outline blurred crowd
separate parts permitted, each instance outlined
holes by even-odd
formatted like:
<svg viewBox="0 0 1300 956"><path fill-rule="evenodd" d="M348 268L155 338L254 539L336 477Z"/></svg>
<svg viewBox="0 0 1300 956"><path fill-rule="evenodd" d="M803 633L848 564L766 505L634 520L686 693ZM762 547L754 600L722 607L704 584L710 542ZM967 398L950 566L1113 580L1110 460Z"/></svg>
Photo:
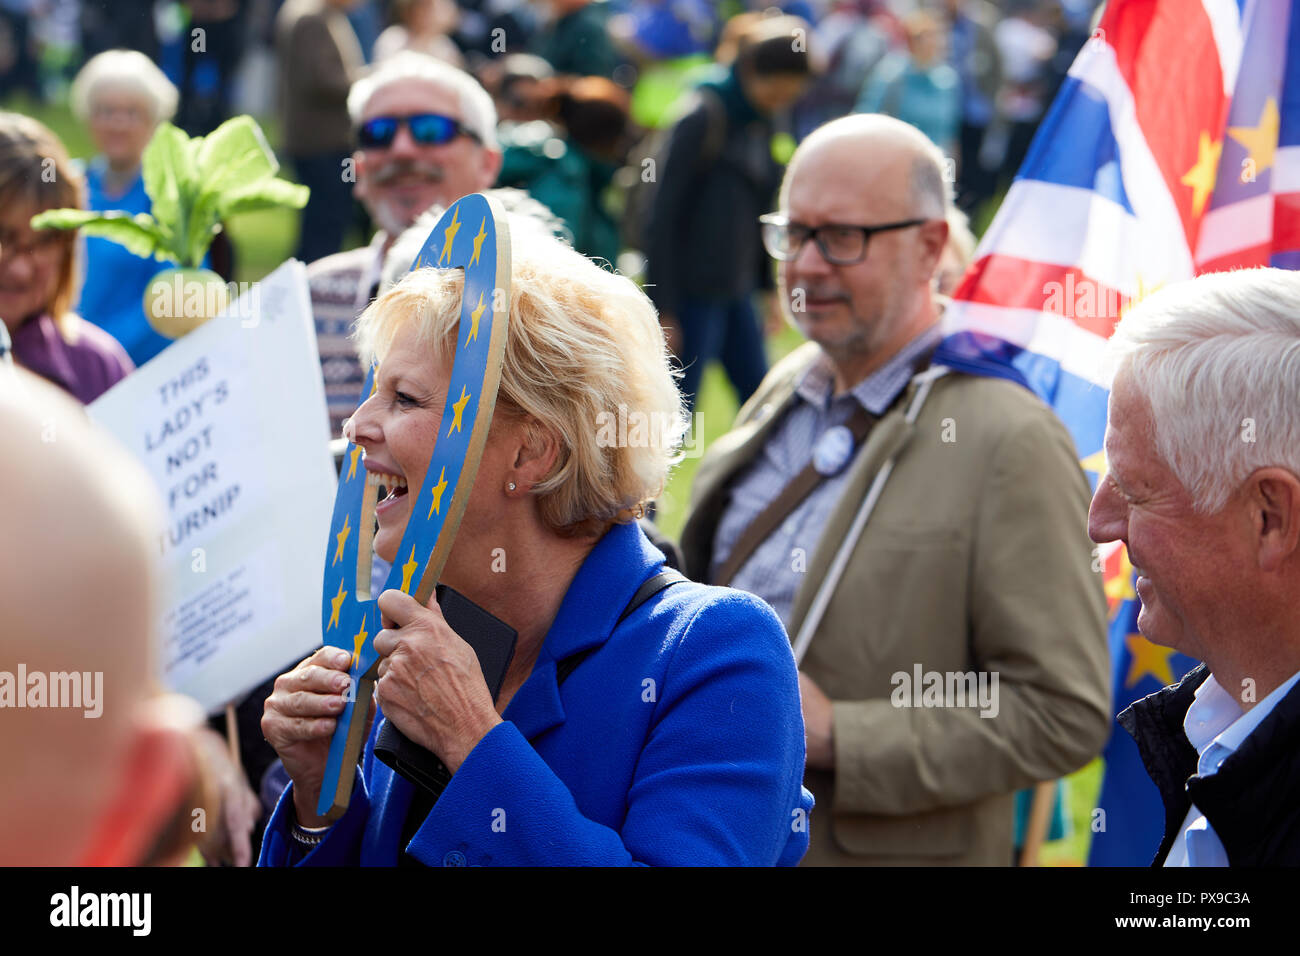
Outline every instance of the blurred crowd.
<svg viewBox="0 0 1300 956"><path fill-rule="evenodd" d="M99 153L85 164L85 204L96 210L150 211L140 171L142 153L158 123L168 119L192 135L206 134L234 113L248 112L266 119L272 144L295 178L312 189L294 254L309 264L369 242L371 254L347 261L362 274L322 297L343 299L339 310L317 317L335 435L360 379L337 337L368 300L389 242L426 210L492 185L521 189L555 215L558 231L580 251L642 281L659 309L668 340L687 371L682 390L692 402L705 366L719 360L742 402L767 371L762 334L780 325L756 218L771 209L785 160L806 134L832 118L856 112L885 113L919 128L943 151L955 190L954 252L968 245L964 216L976 216L1007 187L1058 84L1089 32L1097 0L642 0L193 0L183 3L146 0L0 0L0 97L71 103ZM89 239L74 310L117 340L135 365L153 358L168 341L144 319L138 301L158 266L102 239ZM390 108L394 77L443 91L396 112ZM235 275L234 249L222 234L206 262L228 281ZM367 109L356 90L379 73L388 77L378 91L381 109ZM949 283L965 262L945 261Z"/></svg>

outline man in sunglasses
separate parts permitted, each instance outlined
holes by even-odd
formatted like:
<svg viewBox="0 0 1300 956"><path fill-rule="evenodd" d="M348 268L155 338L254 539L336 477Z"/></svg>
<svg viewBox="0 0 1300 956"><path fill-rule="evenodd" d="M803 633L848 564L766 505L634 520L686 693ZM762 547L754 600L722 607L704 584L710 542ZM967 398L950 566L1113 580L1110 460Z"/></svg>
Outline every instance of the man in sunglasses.
<svg viewBox="0 0 1300 956"><path fill-rule="evenodd" d="M776 366L741 412L734 433L716 443L699 466L682 543L687 572L696 579L751 591L768 601L787 625L799 663L807 748L806 784L818 801L806 865L1009 865L1013 854L1014 791L1068 773L1098 754L1109 729L1105 604L1085 528L1089 490L1067 430L1038 398L1017 384L929 368L940 334L940 303L931 282L949 231L944 217L951 203L942 154L918 129L886 116L856 115L830 122L803 140L787 168L778 214L763 217L764 244L779 264L779 291L794 324L811 340Z"/></svg>
<svg viewBox="0 0 1300 956"><path fill-rule="evenodd" d="M395 238L432 206L445 206L467 194L488 189L495 180L503 158L496 139L496 111L490 96L473 77L453 66L416 52L401 52L382 62L375 71L354 84L347 98L356 148L351 158L357 196L379 228L369 246L329 256L309 266L308 275L333 436L340 436L343 421L354 411L364 378L350 335L353 321L375 296L383 259Z"/></svg>

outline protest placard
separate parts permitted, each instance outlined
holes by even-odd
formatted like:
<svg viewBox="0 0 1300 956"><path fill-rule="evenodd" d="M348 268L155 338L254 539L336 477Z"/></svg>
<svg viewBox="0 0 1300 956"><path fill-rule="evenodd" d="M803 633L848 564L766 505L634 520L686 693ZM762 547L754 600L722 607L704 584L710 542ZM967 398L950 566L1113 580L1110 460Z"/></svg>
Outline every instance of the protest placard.
<svg viewBox="0 0 1300 956"><path fill-rule="evenodd" d="M168 515L159 543L164 579L161 663L166 687L190 695L211 711L239 696L320 643L319 603L324 551L336 481L328 446L329 430L304 265L290 260L261 282L252 284L225 312L180 339L89 407L90 414L138 456L154 479Z"/></svg>

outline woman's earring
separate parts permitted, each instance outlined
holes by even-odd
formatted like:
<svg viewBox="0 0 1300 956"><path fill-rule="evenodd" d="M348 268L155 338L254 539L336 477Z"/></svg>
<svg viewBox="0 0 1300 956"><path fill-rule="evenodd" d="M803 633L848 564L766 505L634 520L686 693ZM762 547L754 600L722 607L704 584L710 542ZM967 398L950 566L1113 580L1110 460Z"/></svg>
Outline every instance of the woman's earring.
<svg viewBox="0 0 1300 956"><path fill-rule="evenodd" d="M507 490L512 492L516 489L516 485L513 481L508 483Z"/></svg>

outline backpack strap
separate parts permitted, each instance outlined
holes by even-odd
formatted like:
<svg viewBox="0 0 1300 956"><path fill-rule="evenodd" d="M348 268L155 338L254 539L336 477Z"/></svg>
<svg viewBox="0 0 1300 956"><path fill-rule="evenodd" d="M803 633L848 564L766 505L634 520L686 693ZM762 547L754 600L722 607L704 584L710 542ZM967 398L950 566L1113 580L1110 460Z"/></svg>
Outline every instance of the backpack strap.
<svg viewBox="0 0 1300 956"><path fill-rule="evenodd" d="M615 629L647 600L662 590L676 583L690 580L676 570L666 569L658 574L646 580L637 590L615 624ZM557 665L556 679L557 685L562 685L576 668L601 645L597 645L563 658Z"/></svg>

